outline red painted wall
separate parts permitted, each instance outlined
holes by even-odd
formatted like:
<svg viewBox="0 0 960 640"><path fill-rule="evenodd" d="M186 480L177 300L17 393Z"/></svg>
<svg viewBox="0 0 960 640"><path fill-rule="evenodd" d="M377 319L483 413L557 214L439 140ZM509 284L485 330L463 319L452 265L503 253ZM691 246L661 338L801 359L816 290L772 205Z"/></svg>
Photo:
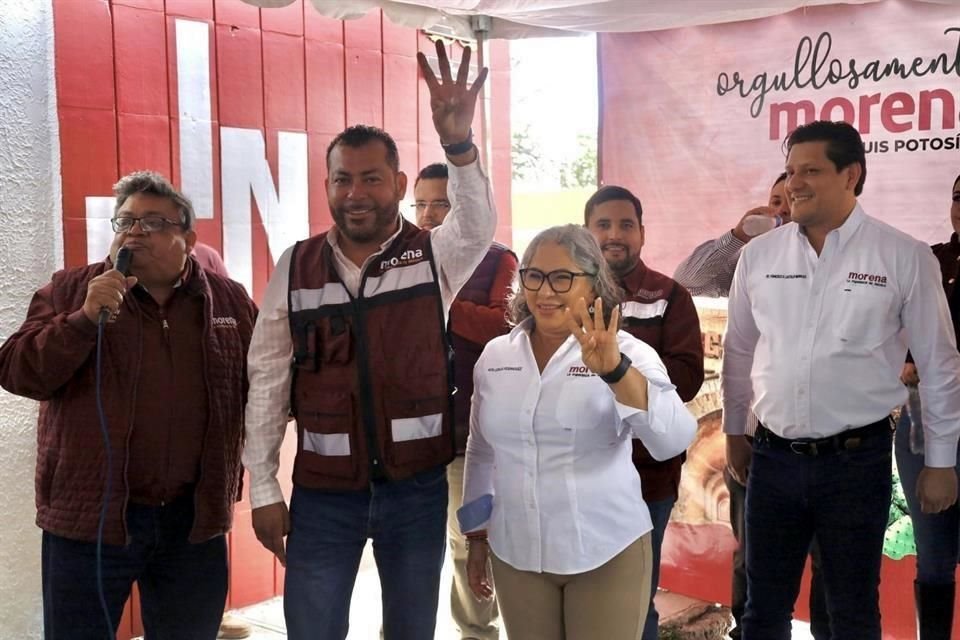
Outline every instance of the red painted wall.
<svg viewBox="0 0 960 640"><path fill-rule="evenodd" d="M433 45L425 35L391 24L376 11L359 20L344 22L325 18L302 0L280 9L259 9L237 0L54 0L56 69L62 167L65 262L70 267L101 258L86 254L85 196L107 196L119 177L137 169L154 169L180 183L175 34L174 22L177 17L205 22L210 29L213 133L214 219L198 220L199 238L222 250L218 126L260 129L265 134L267 154L274 180L277 176L277 131L307 132L311 234L326 230L331 224L323 186L326 144L347 125L362 122L383 127L398 141L402 169L412 177L422 165L443 159L431 121L426 86L419 78L415 56L419 49L432 56ZM499 218L497 240L511 241L510 190L509 55L507 44L494 42L489 51L490 174L494 185ZM234 530L230 537L231 575L228 607L239 607L266 599L282 592L282 570L254 538L247 498L237 505ZM264 228L254 212L253 236L254 298L260 295L272 269ZM124 616L119 637L123 639L142 633L135 597ZM281 480L289 485L292 437L287 440ZM459 45L452 45L451 59L459 59Z"/></svg>

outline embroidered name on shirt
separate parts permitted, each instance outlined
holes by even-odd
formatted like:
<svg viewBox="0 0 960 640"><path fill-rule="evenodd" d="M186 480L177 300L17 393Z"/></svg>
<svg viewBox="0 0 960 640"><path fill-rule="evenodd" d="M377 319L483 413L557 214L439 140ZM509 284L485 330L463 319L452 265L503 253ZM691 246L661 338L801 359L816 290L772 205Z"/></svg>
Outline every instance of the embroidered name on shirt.
<svg viewBox="0 0 960 640"><path fill-rule="evenodd" d="M523 367L517 366L505 366L501 367L489 368L487 371L493 373L505 371L521 371Z"/></svg>
<svg viewBox="0 0 960 640"><path fill-rule="evenodd" d="M239 325L236 319L232 317L213 317L212 322L212 326L215 328L235 328Z"/></svg>
<svg viewBox="0 0 960 640"><path fill-rule="evenodd" d="M804 274L780 274L768 273L765 277L769 279L806 279L808 275Z"/></svg>
<svg viewBox="0 0 960 640"><path fill-rule="evenodd" d="M581 366L573 365L568 369L567 377L592 377L596 375L589 368L585 366Z"/></svg>
<svg viewBox="0 0 960 640"><path fill-rule="evenodd" d="M381 271L400 266L404 266L415 263L423 258L423 249L408 249L401 254L400 256L381 261L380 266Z"/></svg>
<svg viewBox="0 0 960 640"><path fill-rule="evenodd" d="M638 297L656 299L660 299L663 295L663 290L659 289L654 291L640 288L636 291L635 295Z"/></svg>
<svg viewBox="0 0 960 640"><path fill-rule="evenodd" d="M887 278L885 275L862 273L848 272L847 283L880 287L887 287Z"/></svg>

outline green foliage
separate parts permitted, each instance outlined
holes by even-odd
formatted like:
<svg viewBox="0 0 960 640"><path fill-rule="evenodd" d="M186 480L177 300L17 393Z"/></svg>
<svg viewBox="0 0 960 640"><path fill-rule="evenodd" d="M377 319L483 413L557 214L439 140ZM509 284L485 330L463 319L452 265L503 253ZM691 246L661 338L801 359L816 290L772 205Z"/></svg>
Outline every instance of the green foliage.
<svg viewBox="0 0 960 640"><path fill-rule="evenodd" d="M574 188L596 188L598 181L597 148L596 136L582 133L577 135L579 154L575 159L564 163L560 169L560 182L563 189Z"/></svg>
<svg viewBox="0 0 960 640"><path fill-rule="evenodd" d="M542 157L541 151L531 137L529 123L521 129L514 131L512 137L512 176L514 181L521 181L533 177L536 173Z"/></svg>

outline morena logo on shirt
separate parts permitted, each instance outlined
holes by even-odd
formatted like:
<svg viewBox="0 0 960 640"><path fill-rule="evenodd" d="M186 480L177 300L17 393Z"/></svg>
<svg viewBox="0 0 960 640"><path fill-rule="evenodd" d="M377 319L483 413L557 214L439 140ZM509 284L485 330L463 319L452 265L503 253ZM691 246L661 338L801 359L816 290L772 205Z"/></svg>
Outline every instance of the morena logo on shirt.
<svg viewBox="0 0 960 640"><path fill-rule="evenodd" d="M572 365L568 370L567 377L591 377L596 375L588 367L581 365Z"/></svg>
<svg viewBox="0 0 960 640"><path fill-rule="evenodd" d="M887 278L885 275L853 272L848 272L847 282L850 283L868 285L880 287L886 287L887 283Z"/></svg>
<svg viewBox="0 0 960 640"><path fill-rule="evenodd" d="M212 317L212 326L215 328L235 328L239 325L236 319L232 317L227 316L225 317Z"/></svg>
<svg viewBox="0 0 960 640"><path fill-rule="evenodd" d="M400 255L386 260L382 260L380 264L380 270L383 271L394 267L407 265L423 259L423 249L408 249Z"/></svg>

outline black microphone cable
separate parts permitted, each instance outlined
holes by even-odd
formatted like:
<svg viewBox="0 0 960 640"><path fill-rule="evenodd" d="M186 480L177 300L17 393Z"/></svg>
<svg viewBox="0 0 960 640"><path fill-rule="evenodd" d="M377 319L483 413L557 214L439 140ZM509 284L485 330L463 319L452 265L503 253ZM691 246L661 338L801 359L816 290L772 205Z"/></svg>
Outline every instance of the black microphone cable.
<svg viewBox="0 0 960 640"><path fill-rule="evenodd" d="M98 325L95 373L96 403L106 459L106 475L104 483L104 492L98 525L96 543L96 573L97 593L107 629L107 640L114 640L115 636L112 620L106 600L103 579L102 548L103 542L103 534L109 502L112 491L112 476L113 470L112 451L105 413L103 409L101 377L102 369L102 348L104 327L105 323L101 321Z"/></svg>
<svg viewBox="0 0 960 640"><path fill-rule="evenodd" d="M98 523L95 554L97 594L107 629L107 640L115 640L115 632L106 599L103 577L102 549L103 543L103 533L112 490L113 456L108 427L102 399L102 348L105 325L110 315L109 309L103 308L98 316L95 368L95 397L106 461L106 474L104 482L104 491ZM132 254L131 250L122 246L117 253L114 268L125 277L128 275Z"/></svg>

